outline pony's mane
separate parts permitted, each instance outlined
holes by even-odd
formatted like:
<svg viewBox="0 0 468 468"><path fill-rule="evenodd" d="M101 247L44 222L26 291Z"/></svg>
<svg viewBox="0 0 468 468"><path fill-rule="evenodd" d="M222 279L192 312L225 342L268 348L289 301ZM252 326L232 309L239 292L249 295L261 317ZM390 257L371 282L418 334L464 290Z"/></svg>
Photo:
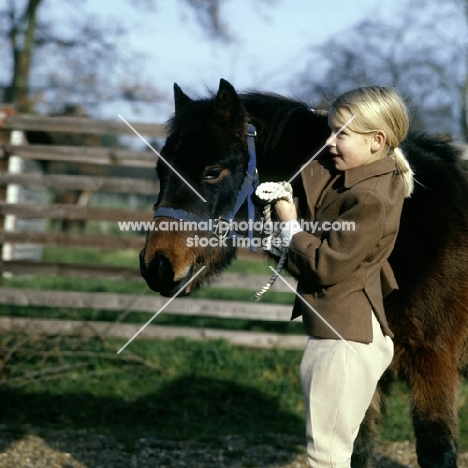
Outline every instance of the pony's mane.
<svg viewBox="0 0 468 468"><path fill-rule="evenodd" d="M452 144L450 140L432 134L417 132L410 132L406 139L402 142L401 146L415 172L416 183L415 188L416 193L422 190L436 191L438 200L445 199L447 204L452 205L453 210L442 214L446 216L454 216L457 209L462 211L456 215L467 221L468 205L466 198L468 187L468 179L461 163L462 153L461 149Z"/></svg>
<svg viewBox="0 0 468 468"><path fill-rule="evenodd" d="M263 127L264 143L264 148L266 153L273 152L286 128L294 122L302 122L313 125L311 121L315 118L324 120L324 116L312 113L309 105L302 101L272 93L256 91L249 92L240 94L239 96L249 115L253 116L256 121L261 123L264 122L269 124Z"/></svg>

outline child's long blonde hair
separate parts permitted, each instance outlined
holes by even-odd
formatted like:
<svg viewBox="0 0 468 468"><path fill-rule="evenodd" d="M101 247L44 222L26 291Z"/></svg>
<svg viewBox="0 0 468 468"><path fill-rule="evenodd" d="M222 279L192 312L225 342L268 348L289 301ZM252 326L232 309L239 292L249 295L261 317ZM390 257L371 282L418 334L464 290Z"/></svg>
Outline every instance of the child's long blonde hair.
<svg viewBox="0 0 468 468"><path fill-rule="evenodd" d="M405 197L410 197L414 187L413 172L403 152L398 146L407 134L409 126L409 116L407 108L403 101L393 88L373 86L354 89L341 95L333 101L328 112L333 114L343 126L347 120L341 111L345 110L356 117L348 126L350 130L359 133L370 133L380 130L386 133L387 156L393 156L399 174L403 179Z"/></svg>

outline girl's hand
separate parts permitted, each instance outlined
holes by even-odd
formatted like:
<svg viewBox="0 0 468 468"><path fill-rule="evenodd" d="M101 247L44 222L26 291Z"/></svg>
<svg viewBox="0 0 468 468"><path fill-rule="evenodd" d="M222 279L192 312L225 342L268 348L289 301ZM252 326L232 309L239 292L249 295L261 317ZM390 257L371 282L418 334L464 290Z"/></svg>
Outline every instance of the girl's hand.
<svg viewBox="0 0 468 468"><path fill-rule="evenodd" d="M279 200L275 203L274 208L276 214L280 222L286 222L290 220L296 220L298 215L299 200L296 196L293 200L293 204L285 200Z"/></svg>

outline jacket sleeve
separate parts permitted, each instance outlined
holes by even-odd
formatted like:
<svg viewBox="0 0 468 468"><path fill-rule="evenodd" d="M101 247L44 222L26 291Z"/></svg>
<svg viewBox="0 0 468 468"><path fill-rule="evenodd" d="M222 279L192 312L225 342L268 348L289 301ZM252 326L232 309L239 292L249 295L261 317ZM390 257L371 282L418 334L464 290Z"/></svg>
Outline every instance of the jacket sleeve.
<svg viewBox="0 0 468 468"><path fill-rule="evenodd" d="M319 225L320 230L328 230L322 234L321 238L304 231L296 233L292 238L289 250L287 268L293 275L324 286L335 284L350 275L365 259L372 251L379 242L383 235L386 211L384 203L375 192L368 190L362 190L349 194L341 208L341 215L332 223ZM331 229L332 225L336 227L339 222L343 229Z"/></svg>

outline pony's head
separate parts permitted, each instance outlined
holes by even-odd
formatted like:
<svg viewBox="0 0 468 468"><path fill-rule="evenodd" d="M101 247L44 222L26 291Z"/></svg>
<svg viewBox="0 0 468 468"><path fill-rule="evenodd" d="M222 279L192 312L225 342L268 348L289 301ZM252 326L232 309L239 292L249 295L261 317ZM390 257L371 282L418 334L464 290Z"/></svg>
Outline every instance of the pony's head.
<svg viewBox="0 0 468 468"><path fill-rule="evenodd" d="M238 193L245 179L249 158L248 146L246 140L247 114L234 88L226 80L221 80L218 92L210 98L193 100L184 93L178 85L174 84L175 113L169 123L168 136L156 168L160 183L160 192L155 208L154 231L148 232L145 246L140 254L140 270L149 287L165 296L171 296L200 272L179 294L188 294L210 277L224 269L235 257L236 249L231 240L217 236L210 228L210 224L229 213L235 203L234 194ZM246 210L243 205L237 217L244 217ZM208 229L199 229L204 222ZM185 224L178 219L183 217Z"/></svg>

